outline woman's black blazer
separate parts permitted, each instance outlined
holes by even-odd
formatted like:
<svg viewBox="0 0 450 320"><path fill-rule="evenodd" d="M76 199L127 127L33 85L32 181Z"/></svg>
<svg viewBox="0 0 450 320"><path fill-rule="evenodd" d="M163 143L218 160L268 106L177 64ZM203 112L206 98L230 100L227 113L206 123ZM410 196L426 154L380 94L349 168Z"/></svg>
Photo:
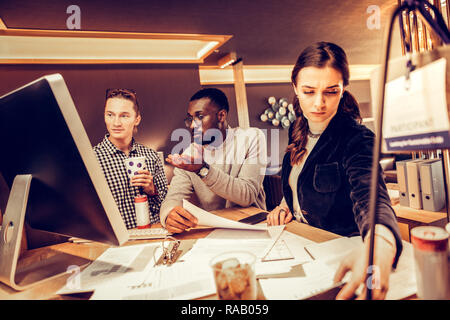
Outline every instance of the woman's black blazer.
<svg viewBox="0 0 450 320"><path fill-rule="evenodd" d="M299 203L303 214L311 225L344 236L351 236L360 234L363 238L370 228L368 212L374 135L370 130L339 110L320 137L312 151L308 156L298 179L297 192ZM402 250L402 244L399 230L395 214L391 206L390 201L380 167L379 199L377 205L377 223L385 225L392 231L396 239L397 253L394 266ZM292 193L289 183L289 177L292 167L290 163L290 151L284 155L282 170L282 187L284 196L289 208L293 213L293 200Z"/></svg>

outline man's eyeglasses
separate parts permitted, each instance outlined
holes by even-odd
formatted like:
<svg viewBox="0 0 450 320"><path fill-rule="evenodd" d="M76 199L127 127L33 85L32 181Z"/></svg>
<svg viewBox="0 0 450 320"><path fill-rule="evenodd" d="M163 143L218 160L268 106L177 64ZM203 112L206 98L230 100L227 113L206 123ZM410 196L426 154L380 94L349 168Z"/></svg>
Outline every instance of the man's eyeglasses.
<svg viewBox="0 0 450 320"><path fill-rule="evenodd" d="M200 126L204 118L210 114L212 113L207 113L209 114L200 114L193 117L189 115L188 117L184 119L185 125L189 128L192 124L193 120L197 126ZM218 114L217 112L216 115Z"/></svg>

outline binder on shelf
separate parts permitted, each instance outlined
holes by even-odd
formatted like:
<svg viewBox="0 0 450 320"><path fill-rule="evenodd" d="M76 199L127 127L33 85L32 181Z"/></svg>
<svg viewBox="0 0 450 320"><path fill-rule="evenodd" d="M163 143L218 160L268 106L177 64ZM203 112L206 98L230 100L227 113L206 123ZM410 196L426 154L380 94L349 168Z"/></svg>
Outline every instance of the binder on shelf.
<svg viewBox="0 0 450 320"><path fill-rule="evenodd" d="M422 209L422 203L421 188L420 181L419 164L424 160L414 160L406 162L406 168L407 184L409 199L410 207L416 209Z"/></svg>
<svg viewBox="0 0 450 320"><path fill-rule="evenodd" d="M397 181L399 189L399 205L409 207L410 203L409 200L408 187L407 180L406 167L406 163L412 160L405 160L401 161L397 161L396 164Z"/></svg>
<svg viewBox="0 0 450 320"><path fill-rule="evenodd" d="M440 159L431 159L421 162L419 165L420 176L422 196L423 209L436 212L441 210L445 205L445 195L442 162Z"/></svg>

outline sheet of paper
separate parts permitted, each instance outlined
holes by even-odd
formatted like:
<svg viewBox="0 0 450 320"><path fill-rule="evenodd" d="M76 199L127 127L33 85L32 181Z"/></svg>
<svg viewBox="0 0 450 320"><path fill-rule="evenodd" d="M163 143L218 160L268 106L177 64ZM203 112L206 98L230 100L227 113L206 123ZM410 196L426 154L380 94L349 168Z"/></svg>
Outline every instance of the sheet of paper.
<svg viewBox="0 0 450 320"><path fill-rule="evenodd" d="M285 230L280 236L280 240L284 241L289 249L296 259L302 263L308 262L313 260L309 254L305 251L304 247L315 242L303 237L302 237L290 232Z"/></svg>
<svg viewBox="0 0 450 320"><path fill-rule="evenodd" d="M275 260L269 261L261 261L256 264L256 273L258 278L266 278L275 277L279 278L296 276L299 266L305 263L313 261L312 257L304 250L304 246L315 242L284 230L278 240L284 242L284 243L294 258L280 261Z"/></svg>
<svg viewBox="0 0 450 320"><path fill-rule="evenodd" d="M145 279L139 284L131 285L123 281L119 281L97 288L91 298L91 300L170 300L174 299L179 300L185 300L198 298L209 295L215 294L216 292L212 271L208 265L200 265L196 263L182 262L178 262L170 266L157 266L152 268Z"/></svg>
<svg viewBox="0 0 450 320"><path fill-rule="evenodd" d="M146 244L109 248L91 264L80 273L67 282L66 285L57 292L59 294L68 294L72 293L93 291L97 287L118 279L129 282L134 281L139 281L148 271L154 264L154 254L157 248L161 246L161 243Z"/></svg>
<svg viewBox="0 0 450 320"><path fill-rule="evenodd" d="M247 251L253 253L259 260L266 251L266 249L271 243L272 239L248 239L244 240L240 239L211 239L205 238L203 239L198 239L192 248L182 257L183 261L197 263L200 265L208 265L210 260L216 256L223 253L233 251Z"/></svg>
<svg viewBox="0 0 450 320"><path fill-rule="evenodd" d="M188 211L198 219L198 225L203 226L221 228L239 229L258 230L267 230L267 225L263 224L251 225L235 221L218 216L208 212L194 205L187 200L183 199L183 208Z"/></svg>
<svg viewBox="0 0 450 320"><path fill-rule="evenodd" d="M349 252L362 243L362 238L359 236L355 237L344 237L331 240L320 243L313 243L305 246L305 250L316 260L321 259L327 259L332 257L332 256L344 254Z"/></svg>
<svg viewBox="0 0 450 320"><path fill-rule="evenodd" d="M304 273L301 276L285 278L278 278L260 279L259 281L265 297L270 300L293 300L304 299L329 288L333 285L333 270L324 263L320 261L314 261L316 262L306 263L299 266L301 268L300 273Z"/></svg>
<svg viewBox="0 0 450 320"><path fill-rule="evenodd" d="M226 240L234 240L239 239L246 240L250 239L255 240L255 239L264 240L270 240L271 236L268 230L254 230L232 229L224 229L220 228L212 231L205 239Z"/></svg>
<svg viewBox="0 0 450 320"><path fill-rule="evenodd" d="M286 260L295 258L284 240L279 239L271 248L267 254L263 257L262 261L266 262L271 261Z"/></svg>
<svg viewBox="0 0 450 320"><path fill-rule="evenodd" d="M413 248L410 242L403 241L403 251L400 257L397 267L395 271L391 273L389 280L389 289L386 296L386 300L394 300L403 299L411 296L417 293L417 286L414 263Z"/></svg>
<svg viewBox="0 0 450 320"><path fill-rule="evenodd" d="M313 260L304 249L305 245L314 243L310 240L296 235L290 232L283 230L285 226L272 226L268 228L269 238L266 233L244 230L219 229L214 231L207 237L203 239L199 239L191 250L185 254L182 259L188 261L195 261L200 264L207 264L212 258L221 253L232 251L249 251L255 253L258 257L255 267L256 273L258 277L277 275L291 276L293 266L301 264ZM288 248L294 259L262 262L261 260L273 247L273 240L282 241Z"/></svg>

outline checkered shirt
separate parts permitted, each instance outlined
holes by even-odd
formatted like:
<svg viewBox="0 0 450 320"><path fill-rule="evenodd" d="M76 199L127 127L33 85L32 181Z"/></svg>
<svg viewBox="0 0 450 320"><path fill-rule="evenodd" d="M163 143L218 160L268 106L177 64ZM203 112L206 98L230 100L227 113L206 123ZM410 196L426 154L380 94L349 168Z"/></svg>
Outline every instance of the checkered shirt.
<svg viewBox="0 0 450 320"><path fill-rule="evenodd" d="M164 172L163 166L157 152L132 140L132 147L128 157L124 152L120 150L108 139L109 135L108 133L102 141L93 148L104 173L110 189L127 228L130 229L137 226L134 202L134 197L139 194L139 188L135 186L130 186L129 178L125 166L124 160L130 157L146 157L146 161L147 169L153 177L153 182L156 188L157 192L154 196L148 196L150 221L152 224L160 221L159 212L161 204L167 193L167 179Z"/></svg>

